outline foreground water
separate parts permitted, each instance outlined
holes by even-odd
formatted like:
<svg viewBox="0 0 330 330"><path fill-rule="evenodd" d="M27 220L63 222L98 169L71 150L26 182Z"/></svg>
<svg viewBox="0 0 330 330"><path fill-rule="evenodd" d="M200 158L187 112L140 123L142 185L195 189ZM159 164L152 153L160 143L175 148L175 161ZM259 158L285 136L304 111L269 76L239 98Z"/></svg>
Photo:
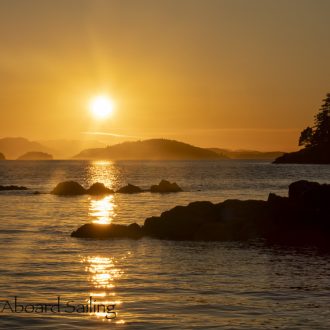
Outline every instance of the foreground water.
<svg viewBox="0 0 330 330"><path fill-rule="evenodd" d="M22 161L0 161L0 185L15 184L29 186L33 191L1 192L0 197L0 313L7 300L13 307L15 295L19 304L55 304L60 296L60 310L32 312L32 307L21 313L12 313L8 307L0 316L0 328L23 329L101 329L105 328L132 329L190 329L194 328L255 329L287 328L294 329L330 329L330 257L312 249L301 250L270 248L255 244L158 241L153 239L100 241L74 239L70 237L71 231L88 222L111 223L143 223L145 218L173 207L198 200L221 201L228 198L252 199L266 199L270 191L286 195L289 182L301 179L330 183L330 166L310 165L273 165L266 162L246 161L160 162L119 162L47 161L34 162ZM134 195L117 195L99 198L85 196L68 198L53 196L48 193L58 182L69 179L78 181L87 187L96 180L116 189L129 182L147 188L163 179L175 181L184 189L183 193L164 195L145 193ZM114 315L101 308L105 306L115 305L116 318L109 320ZM91 295L94 310L99 304L100 310L86 311ZM43 194L33 195L35 189ZM68 302L73 308L66 309Z"/></svg>

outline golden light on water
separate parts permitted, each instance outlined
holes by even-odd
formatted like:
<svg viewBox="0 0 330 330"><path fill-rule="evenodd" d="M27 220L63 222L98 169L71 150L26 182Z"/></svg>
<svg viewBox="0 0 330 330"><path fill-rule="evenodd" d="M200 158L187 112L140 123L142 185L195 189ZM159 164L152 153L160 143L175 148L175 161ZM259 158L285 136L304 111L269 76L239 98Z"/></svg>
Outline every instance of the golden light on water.
<svg viewBox="0 0 330 330"><path fill-rule="evenodd" d="M101 288L105 289L114 287L113 281L121 275L121 271L117 268L115 266L113 259L105 257L88 257L83 260L87 262L86 270L90 275L90 280L93 284L95 288Z"/></svg>
<svg viewBox="0 0 330 330"><path fill-rule="evenodd" d="M86 301L96 307L101 304L107 306L111 305L115 305L116 309L116 314L118 314L117 308L121 303L120 299L116 299L115 291L114 293L113 291L115 287L114 281L122 276L123 272L115 265L116 263L113 258L107 257L94 256L92 257L88 257L82 258L82 262L86 264L85 270L88 274L88 280L92 285L96 289L89 293L89 296L93 298L93 300L88 300ZM90 313L90 315L93 315L103 320L108 320L106 317L108 313L102 309L101 311L96 310ZM117 322L124 322L123 320L119 320L118 317L114 320Z"/></svg>
<svg viewBox="0 0 330 330"><path fill-rule="evenodd" d="M92 161L89 166L88 169L88 184L90 185L97 182L103 183L107 188L113 189L117 182L120 175L120 174L119 170L117 166L115 166L114 162L106 160L101 160L97 161Z"/></svg>
<svg viewBox="0 0 330 330"><path fill-rule="evenodd" d="M90 198L90 203L89 214L92 218L93 223L106 224L110 224L116 215L115 210L114 196L113 195L109 195L100 199Z"/></svg>

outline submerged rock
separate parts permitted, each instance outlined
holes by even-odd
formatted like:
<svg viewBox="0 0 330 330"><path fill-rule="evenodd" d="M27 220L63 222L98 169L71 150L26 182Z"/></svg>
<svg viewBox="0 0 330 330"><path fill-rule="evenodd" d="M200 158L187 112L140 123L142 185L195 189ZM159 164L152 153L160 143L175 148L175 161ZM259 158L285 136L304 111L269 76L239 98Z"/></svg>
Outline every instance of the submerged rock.
<svg viewBox="0 0 330 330"><path fill-rule="evenodd" d="M82 195L87 193L86 189L83 187L78 183L74 181L66 181L58 184L51 192L51 194L65 196L67 196Z"/></svg>
<svg viewBox="0 0 330 330"><path fill-rule="evenodd" d="M114 192L113 190L106 187L105 186L103 183L97 183L99 182L95 183L86 191L87 194L92 195L98 195L113 194Z"/></svg>
<svg viewBox="0 0 330 330"><path fill-rule="evenodd" d="M138 239L143 236L141 227L138 224L134 223L128 226L124 225L112 224L98 224L92 223L90 224L86 224L77 229L76 231L72 232L71 237L87 238L98 239L123 238Z"/></svg>
<svg viewBox="0 0 330 330"><path fill-rule="evenodd" d="M23 186L14 186L16 185L2 186L0 184L0 191L13 190L28 190L28 188Z"/></svg>
<svg viewBox="0 0 330 330"><path fill-rule="evenodd" d="M181 192L182 190L175 182L173 183L168 182L170 181L165 180L161 180L161 182L157 185L152 185L150 189L151 192L166 193L177 192Z"/></svg>
<svg viewBox="0 0 330 330"><path fill-rule="evenodd" d="M130 184L129 184L125 186L120 188L120 189L115 192L119 193L131 194L138 193L143 192L143 191L140 187Z"/></svg>

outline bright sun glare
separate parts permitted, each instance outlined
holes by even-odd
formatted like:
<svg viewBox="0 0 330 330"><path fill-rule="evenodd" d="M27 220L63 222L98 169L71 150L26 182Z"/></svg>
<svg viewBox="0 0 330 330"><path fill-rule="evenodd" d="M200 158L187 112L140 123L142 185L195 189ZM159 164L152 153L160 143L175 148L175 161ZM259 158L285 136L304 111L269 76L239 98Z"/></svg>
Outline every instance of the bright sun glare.
<svg viewBox="0 0 330 330"><path fill-rule="evenodd" d="M114 103L112 99L107 96L103 95L101 95L93 98L90 102L90 110L94 118L99 119L105 119L110 116L113 112L114 108Z"/></svg>

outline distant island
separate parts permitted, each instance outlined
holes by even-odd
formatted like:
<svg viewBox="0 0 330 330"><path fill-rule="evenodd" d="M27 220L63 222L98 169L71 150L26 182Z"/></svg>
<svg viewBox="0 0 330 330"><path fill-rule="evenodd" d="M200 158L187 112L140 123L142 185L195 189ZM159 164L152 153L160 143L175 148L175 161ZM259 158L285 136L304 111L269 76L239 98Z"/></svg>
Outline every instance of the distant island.
<svg viewBox="0 0 330 330"><path fill-rule="evenodd" d="M83 151L74 157L77 159L89 159L98 160L102 159L121 160L198 160L226 159L228 158L213 151L198 147L174 140L160 139L150 139L148 140L129 142L125 142L102 148L88 149Z"/></svg>
<svg viewBox="0 0 330 330"><path fill-rule="evenodd" d="M5 160L6 159L4 155L5 154L0 153L0 160Z"/></svg>
<svg viewBox="0 0 330 330"><path fill-rule="evenodd" d="M6 159L16 159L25 153L33 151L38 152L51 153L52 150L41 144L37 142L31 141L25 138L21 137L6 137L0 139L0 151L4 154L6 155Z"/></svg>
<svg viewBox="0 0 330 330"><path fill-rule="evenodd" d="M286 153L275 160L274 163L290 163L313 164L330 164L330 93L328 93L323 101L323 103L319 111L316 115L314 121L314 126L305 128L301 133L299 140L299 145L305 147L297 152Z"/></svg>
<svg viewBox="0 0 330 330"><path fill-rule="evenodd" d="M14 160L26 153L31 151L36 152L40 152L52 154L54 159L71 159L73 155L77 154L79 152L84 149L90 148L94 148L105 147L107 144L93 140L63 140L59 139L55 140L48 140L32 141L24 137L5 137L0 139L0 152L6 155L6 159L10 159Z"/></svg>
<svg viewBox="0 0 330 330"><path fill-rule="evenodd" d="M23 159L34 160L51 159L41 155L42 153L51 155L55 159L75 159L98 160L102 159L123 160L136 160L140 159L151 160L170 160L235 159L265 160L272 161L285 153L281 151L267 151L245 150L240 149L236 150L232 150L223 148L202 148L179 141L164 139L153 139L138 141L127 141L109 146L104 143L93 140L86 141L74 140L59 140L31 141L23 137L6 137L0 139L0 152L4 157L0 156L0 159ZM41 153L40 155L30 155L31 151Z"/></svg>
<svg viewBox="0 0 330 330"><path fill-rule="evenodd" d="M53 158L51 154L40 152L28 152L17 158L17 160L52 160Z"/></svg>

